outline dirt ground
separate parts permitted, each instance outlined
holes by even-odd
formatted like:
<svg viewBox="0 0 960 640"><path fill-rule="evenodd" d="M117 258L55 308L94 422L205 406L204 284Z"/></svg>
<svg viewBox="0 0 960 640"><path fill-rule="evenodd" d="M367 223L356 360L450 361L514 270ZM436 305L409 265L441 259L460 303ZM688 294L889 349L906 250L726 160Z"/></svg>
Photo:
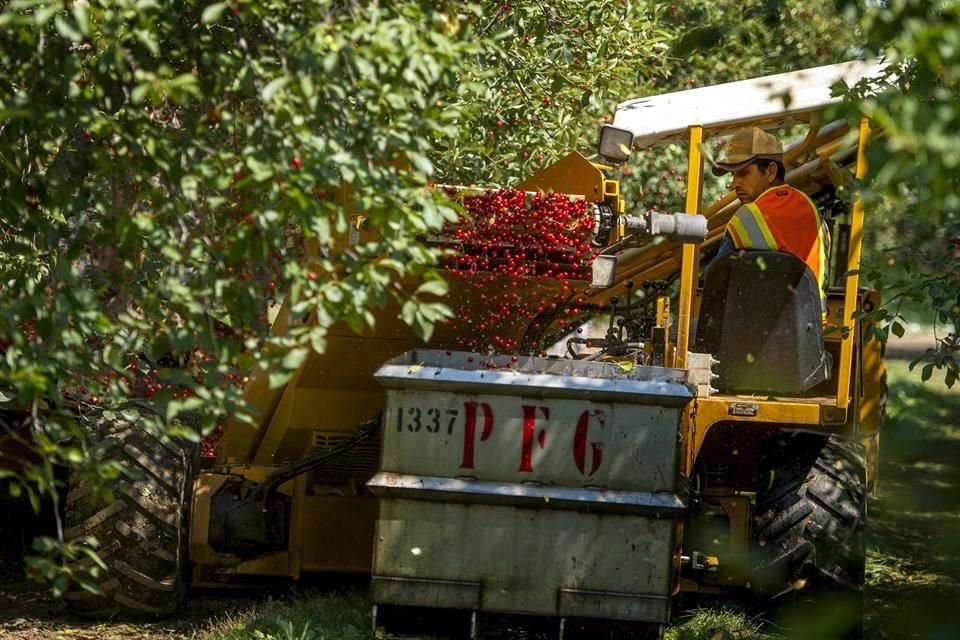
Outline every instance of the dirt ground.
<svg viewBox="0 0 960 640"><path fill-rule="evenodd" d="M891 416L884 437L880 494L870 503L870 529L866 637L887 640L960 637L960 533L960 390L945 391L942 384L921 384L917 375L905 371L909 360L931 344L928 339L909 338L889 346L887 353L891 368ZM252 609L269 596L282 598L292 592L289 586L269 591L199 591L192 593L186 609L177 617L159 621L86 621L76 617L42 587L26 580L22 568L9 553L11 541L0 521L0 617L0 640L118 640L123 639L180 640L216 637L225 619Z"/></svg>
<svg viewBox="0 0 960 640"><path fill-rule="evenodd" d="M908 334L903 337L898 339L893 335L887 343L885 353L886 358L892 360L904 360L911 361L918 356L924 353L926 349L934 347L934 341L932 336L920 334Z"/></svg>
<svg viewBox="0 0 960 640"><path fill-rule="evenodd" d="M319 578L294 585L281 583L266 587L192 591L185 608L175 617L159 620L85 620L71 613L62 602L52 597L47 589L24 578L23 569L8 561L0 564L0 640L182 640L218 637L235 626L235 622L272 607L274 603L298 600L295 596L342 593L344 589L353 593L365 593L367 581L355 578L342 579L334 583Z"/></svg>
<svg viewBox="0 0 960 640"><path fill-rule="evenodd" d="M176 617L160 621L123 622L119 621L85 621L71 614L62 603L52 598L48 590L24 579L22 569L8 563L6 567L0 568L0 635L3 640L50 640L57 639L86 640L126 640L139 639L150 640L191 638L207 631L215 620L228 612L247 606L255 600L255 594L250 592L231 594L196 594L191 598L185 611Z"/></svg>

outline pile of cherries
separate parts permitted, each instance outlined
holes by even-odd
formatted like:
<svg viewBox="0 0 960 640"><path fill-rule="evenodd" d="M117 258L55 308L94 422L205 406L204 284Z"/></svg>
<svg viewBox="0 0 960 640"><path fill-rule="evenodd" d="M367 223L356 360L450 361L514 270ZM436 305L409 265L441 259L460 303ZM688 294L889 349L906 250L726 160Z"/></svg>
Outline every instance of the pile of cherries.
<svg viewBox="0 0 960 640"><path fill-rule="evenodd" d="M591 244L594 219L586 200L555 193L530 193L504 188L459 197L468 216L448 231L447 238L454 250L444 265L452 290L458 293L452 297L458 330L457 347L483 352L502 353L515 351L528 327L536 331L547 317L565 313L571 302L581 301L590 265L598 249Z"/></svg>
<svg viewBox="0 0 960 640"><path fill-rule="evenodd" d="M222 424L218 424L215 428L214 432L202 438L200 444L200 456L203 461L213 461L216 457L216 448L222 435L223 429Z"/></svg>

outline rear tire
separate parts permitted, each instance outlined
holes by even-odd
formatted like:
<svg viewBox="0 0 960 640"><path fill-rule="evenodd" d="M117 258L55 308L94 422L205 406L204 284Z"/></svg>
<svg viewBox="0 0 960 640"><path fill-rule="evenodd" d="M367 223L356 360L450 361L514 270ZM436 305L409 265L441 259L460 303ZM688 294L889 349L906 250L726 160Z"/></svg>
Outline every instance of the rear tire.
<svg viewBox="0 0 960 640"><path fill-rule="evenodd" d="M776 613L793 621L782 621L787 626L830 623L831 628L818 627L816 637L853 639L861 637L865 564L864 531L867 501L864 453L861 444L816 435L796 434L775 438L769 443L762 462L755 523L755 537L759 550L759 560L751 576L751 585L756 592L769 596Z"/></svg>
<svg viewBox="0 0 960 640"><path fill-rule="evenodd" d="M104 446L106 458L122 462L127 471L111 485L112 501L95 498L88 483L70 483L66 501L65 540L71 540L86 536L95 536L101 544L96 551L109 569L100 577L101 596L76 587L68 591L64 597L71 609L86 617L105 617L119 614L141 616L165 616L176 612L185 601L188 584L188 514L194 476L198 468L198 447L161 436L152 435L142 428L125 422L99 425L92 437Z"/></svg>

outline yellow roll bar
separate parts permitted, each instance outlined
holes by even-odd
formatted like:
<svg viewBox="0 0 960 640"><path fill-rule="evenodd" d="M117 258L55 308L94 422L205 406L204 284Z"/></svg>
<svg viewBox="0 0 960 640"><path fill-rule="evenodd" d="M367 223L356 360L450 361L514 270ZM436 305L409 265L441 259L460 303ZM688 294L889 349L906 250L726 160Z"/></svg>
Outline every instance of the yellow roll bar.
<svg viewBox="0 0 960 640"><path fill-rule="evenodd" d="M675 350L675 367L684 368L686 364L693 297L699 276L699 246L688 243L683 245L681 269L681 284L679 300L677 339ZM699 214L702 200L703 172L703 160L700 148L703 138L703 126L692 126L689 130L689 140L685 212L689 214Z"/></svg>
<svg viewBox="0 0 960 640"><path fill-rule="evenodd" d="M845 283L840 360L837 376L837 409L846 409L850 400L849 390L851 377L853 345L855 334L853 317L857 303L864 220L863 197L858 197L852 207L850 234L847 265L848 269L845 275ZM855 175L858 180L862 180L867 170L866 148L870 135L870 126L867 118L862 118L860 124Z"/></svg>

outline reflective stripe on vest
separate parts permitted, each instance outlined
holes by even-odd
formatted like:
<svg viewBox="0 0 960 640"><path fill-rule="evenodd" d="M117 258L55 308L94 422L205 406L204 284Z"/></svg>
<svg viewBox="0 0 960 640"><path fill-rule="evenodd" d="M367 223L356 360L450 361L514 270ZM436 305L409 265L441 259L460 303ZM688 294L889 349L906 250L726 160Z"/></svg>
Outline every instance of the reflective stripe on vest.
<svg viewBox="0 0 960 640"><path fill-rule="evenodd" d="M825 304L825 288L828 239L817 207L805 193L787 185L780 185L763 192L755 201L741 207L727 225L726 229L736 249L770 250L791 253L803 261L812 272L820 288L822 297Z"/></svg>
<svg viewBox="0 0 960 640"><path fill-rule="evenodd" d="M741 208L729 223L735 233L734 244L741 249L770 250L778 250L778 244L763 215L755 204L751 203Z"/></svg>

